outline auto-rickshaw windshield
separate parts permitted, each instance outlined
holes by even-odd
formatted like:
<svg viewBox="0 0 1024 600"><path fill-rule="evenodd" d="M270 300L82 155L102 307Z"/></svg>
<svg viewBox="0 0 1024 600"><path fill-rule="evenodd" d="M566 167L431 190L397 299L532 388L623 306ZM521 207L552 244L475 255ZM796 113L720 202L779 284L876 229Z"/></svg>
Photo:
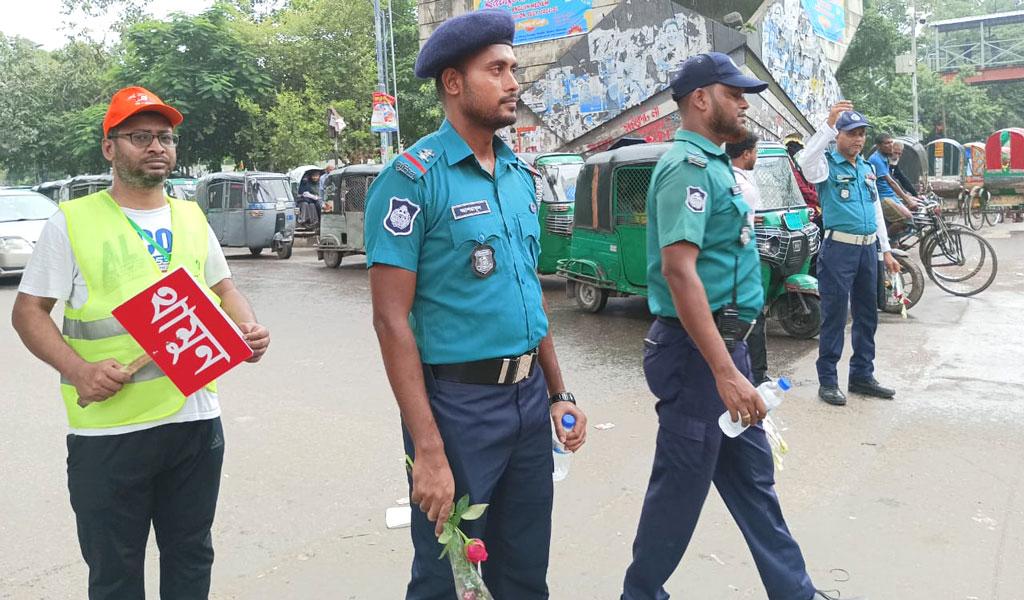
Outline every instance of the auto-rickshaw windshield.
<svg viewBox="0 0 1024 600"><path fill-rule="evenodd" d="M761 194L761 205L757 207L757 211L773 210L802 207L806 205L797 183L788 157L783 156L758 158L754 170L756 183Z"/></svg>
<svg viewBox="0 0 1024 600"><path fill-rule="evenodd" d="M554 193L554 199L548 201L561 203L566 202L573 202L575 198L576 184L578 176L584 167L583 163L564 163L543 165L538 168L544 176Z"/></svg>
<svg viewBox="0 0 1024 600"><path fill-rule="evenodd" d="M195 184L178 184L172 186L175 198L190 200L196 200L196 188Z"/></svg>
<svg viewBox="0 0 1024 600"><path fill-rule="evenodd" d="M254 180L254 202L263 203L267 203L290 202L292 199L288 180L284 179L261 178Z"/></svg>

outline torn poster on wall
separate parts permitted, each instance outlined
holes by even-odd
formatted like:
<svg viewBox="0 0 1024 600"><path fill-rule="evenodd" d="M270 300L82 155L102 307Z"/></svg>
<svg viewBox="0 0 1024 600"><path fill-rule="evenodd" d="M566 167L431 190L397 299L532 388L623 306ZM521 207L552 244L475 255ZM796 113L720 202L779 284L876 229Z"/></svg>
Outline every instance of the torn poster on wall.
<svg viewBox="0 0 1024 600"><path fill-rule="evenodd" d="M712 49L709 22L700 15L678 8L669 0L632 0L609 13L589 35L571 48L555 66L549 69L522 94L522 100L554 133L567 140L576 139L667 88L672 78L687 57Z"/></svg>
<svg viewBox="0 0 1024 600"><path fill-rule="evenodd" d="M800 110L813 124L821 123L827 116L829 108L841 97L840 90L831 67L824 56L813 28L799 0L780 0L767 9L761 26L762 42L762 61L770 73Z"/></svg>
<svg viewBox="0 0 1024 600"><path fill-rule="evenodd" d="M592 0L474 0L474 10L487 9L503 9L512 13L516 27L514 44L518 45L579 35L589 32L592 18Z"/></svg>

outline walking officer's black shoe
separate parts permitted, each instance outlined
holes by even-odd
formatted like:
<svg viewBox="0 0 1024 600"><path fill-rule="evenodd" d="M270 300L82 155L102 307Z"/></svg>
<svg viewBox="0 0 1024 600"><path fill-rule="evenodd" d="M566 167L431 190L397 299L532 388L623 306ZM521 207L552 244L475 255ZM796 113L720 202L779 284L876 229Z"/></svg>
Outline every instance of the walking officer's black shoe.
<svg viewBox="0 0 1024 600"><path fill-rule="evenodd" d="M842 391L836 386L829 386L821 385L818 394L821 399L827 403L836 406L842 406L846 405L846 397Z"/></svg>
<svg viewBox="0 0 1024 600"><path fill-rule="evenodd" d="M850 380L848 386L849 392L871 396L884 399L890 399L894 397L896 392L894 389L883 387L874 377L864 380Z"/></svg>

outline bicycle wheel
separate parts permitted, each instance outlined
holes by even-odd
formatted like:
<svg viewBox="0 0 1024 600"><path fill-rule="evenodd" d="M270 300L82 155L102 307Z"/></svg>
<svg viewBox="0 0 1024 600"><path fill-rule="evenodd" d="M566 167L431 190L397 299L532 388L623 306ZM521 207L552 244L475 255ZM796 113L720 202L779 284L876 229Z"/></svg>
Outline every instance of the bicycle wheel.
<svg viewBox="0 0 1024 600"><path fill-rule="evenodd" d="M989 287L995 279L998 268L998 262L994 249L989 242L974 232L959 228L951 228L943 232L936 232L923 243L923 250L925 271L935 284L948 293L959 296L970 296L980 293Z"/></svg>
<svg viewBox="0 0 1024 600"><path fill-rule="evenodd" d="M988 194L987 190L982 190L977 194L968 199L968 203L965 210L965 219L968 225L975 231L980 230L984 225L985 215L984 210L988 203L984 195Z"/></svg>
<svg viewBox="0 0 1024 600"><path fill-rule="evenodd" d="M1004 220L1004 211L1001 209L996 210L990 209L985 212L985 220L988 225L994 225L1002 223Z"/></svg>

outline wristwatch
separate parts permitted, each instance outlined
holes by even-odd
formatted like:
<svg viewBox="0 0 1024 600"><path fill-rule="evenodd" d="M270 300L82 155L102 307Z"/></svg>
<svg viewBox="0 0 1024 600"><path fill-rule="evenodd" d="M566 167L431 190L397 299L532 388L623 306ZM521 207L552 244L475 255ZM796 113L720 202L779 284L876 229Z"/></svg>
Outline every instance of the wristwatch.
<svg viewBox="0 0 1024 600"><path fill-rule="evenodd" d="M552 405L558 402L569 402L576 406L576 400L572 393L568 392L563 392L549 396L549 400L550 404Z"/></svg>

